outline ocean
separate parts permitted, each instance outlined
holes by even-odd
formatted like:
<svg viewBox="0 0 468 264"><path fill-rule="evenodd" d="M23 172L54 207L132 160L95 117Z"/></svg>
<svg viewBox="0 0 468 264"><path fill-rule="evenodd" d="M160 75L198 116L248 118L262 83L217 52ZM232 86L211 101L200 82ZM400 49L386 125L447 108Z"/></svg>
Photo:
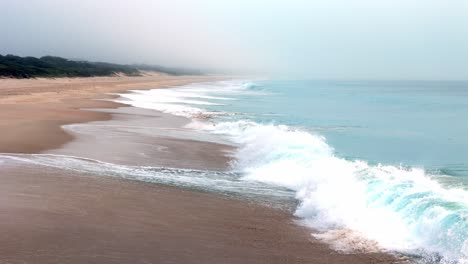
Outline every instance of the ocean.
<svg viewBox="0 0 468 264"><path fill-rule="evenodd" d="M383 251L396 252L412 256L422 263L468 263L468 139L468 82L444 81L380 81L230 80L194 84L168 89L158 89L122 94L118 101L138 107L156 110L193 119L187 128L208 133L223 138L237 147L228 172L160 169L127 172L130 178L140 174L156 181L252 197L276 205L293 198L297 203L294 213L304 225L311 227L311 235L328 243L336 249L344 252L361 251Z"/></svg>
<svg viewBox="0 0 468 264"><path fill-rule="evenodd" d="M164 129L136 126L132 123L117 127L100 123L75 124L64 126L66 131L85 135L98 132L108 135L107 140L123 135L181 136L186 139L203 140L235 146L231 155L232 160L227 170L198 169L116 164L86 157L73 156L58 152L35 154L0 154L0 161L24 162L95 175L110 176L217 193L292 211L300 224L309 227L311 235L341 252L388 252L406 255L419 263L468 264L468 133L468 82L404 81L351 81L257 80L230 80L190 84L167 89L135 90L122 94L115 100L139 108L151 109L190 119L183 130Z"/></svg>

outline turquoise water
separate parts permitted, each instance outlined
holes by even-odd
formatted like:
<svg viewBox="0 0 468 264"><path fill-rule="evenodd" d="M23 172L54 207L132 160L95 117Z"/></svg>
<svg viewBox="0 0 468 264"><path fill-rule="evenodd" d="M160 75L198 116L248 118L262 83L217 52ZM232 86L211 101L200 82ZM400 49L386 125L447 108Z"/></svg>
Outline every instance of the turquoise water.
<svg viewBox="0 0 468 264"><path fill-rule="evenodd" d="M269 81L257 81L251 89L263 91L265 95L244 95L226 105L207 107L212 110L242 113L257 122L266 123L284 124L317 132L325 136L328 142L340 156L352 159L363 159L373 163L379 163L422 167L431 170L440 170L447 174L462 178L466 182L468 174L468 82L382 81Z"/></svg>
<svg viewBox="0 0 468 264"><path fill-rule="evenodd" d="M229 173L224 179L235 180L239 191L263 188L262 195L276 200L281 189L293 195L299 203L294 214L314 230L313 236L330 244L338 250L373 251L377 250L394 251L417 256L424 263L468 263L468 142L465 138L468 133L468 82L382 81L315 81L275 80L247 81L231 80L227 81L187 85L170 89L159 89L123 94L119 101L138 107L153 109L190 118L192 122L186 127L222 136L237 146ZM274 185L282 189L269 188Z"/></svg>

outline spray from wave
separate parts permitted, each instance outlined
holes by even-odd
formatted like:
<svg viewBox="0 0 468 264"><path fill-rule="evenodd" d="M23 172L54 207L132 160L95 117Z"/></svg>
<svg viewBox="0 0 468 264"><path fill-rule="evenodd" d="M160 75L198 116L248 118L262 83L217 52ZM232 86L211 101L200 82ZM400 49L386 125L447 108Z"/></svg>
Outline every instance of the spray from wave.
<svg viewBox="0 0 468 264"><path fill-rule="evenodd" d="M369 163L365 161L345 159L337 156L332 148L323 136L280 125L259 124L248 120L218 121L216 119L209 122L194 121L189 127L227 136L239 146L232 165L233 171L241 172L241 179L249 184L266 183L287 188L295 192L295 197L300 203L295 213L304 223L319 231L313 235L328 242L341 250L371 250L382 249L420 255L425 262L468 264L468 191L463 187L453 187L442 185L437 181L438 175L432 175L419 168L400 167ZM174 89L169 92L161 89L122 95L121 101L137 107L148 108L191 118L210 111L199 106L207 107L225 104L230 100L235 100L237 95L268 95L252 82L237 81L190 85Z"/></svg>

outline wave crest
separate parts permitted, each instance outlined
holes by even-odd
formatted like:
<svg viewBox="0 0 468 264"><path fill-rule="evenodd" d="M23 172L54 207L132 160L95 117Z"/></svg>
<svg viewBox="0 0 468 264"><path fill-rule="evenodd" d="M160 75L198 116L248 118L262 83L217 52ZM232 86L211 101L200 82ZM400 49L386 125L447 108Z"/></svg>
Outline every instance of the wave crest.
<svg viewBox="0 0 468 264"><path fill-rule="evenodd" d="M256 124L248 121L218 123L206 128L214 133L227 135L239 145L232 168L244 172L243 180L274 184L294 190L300 203L295 213L299 217L303 218L305 223L321 232L323 239L327 239L324 233L334 234L352 231L360 237L369 240L364 245L377 245L384 249L410 253L423 252L440 255L448 262L452 261L462 263L468 258L467 246L468 230L468 193L464 190L441 185L422 169L416 168L407 168L385 165L371 165L364 161L356 160L348 160L335 156L333 148L328 145L322 136L282 126ZM336 245L338 240L336 236L328 236L329 241ZM352 243L357 243L354 237Z"/></svg>

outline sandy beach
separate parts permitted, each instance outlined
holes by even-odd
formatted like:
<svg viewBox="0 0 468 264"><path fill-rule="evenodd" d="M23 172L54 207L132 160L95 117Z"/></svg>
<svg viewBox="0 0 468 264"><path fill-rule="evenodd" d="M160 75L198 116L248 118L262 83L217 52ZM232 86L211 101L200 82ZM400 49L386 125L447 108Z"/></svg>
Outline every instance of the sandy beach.
<svg viewBox="0 0 468 264"><path fill-rule="evenodd" d="M168 75L153 73L147 73L143 77L128 77L122 76L112 77L38 79L0 79L0 127L2 134L0 141L0 152L19 153L37 153L50 148L56 148L71 140L71 136L63 131L60 127L65 124L78 123L99 120L110 120L110 114L88 111L81 111L80 108L97 108L116 107L120 104L107 101L99 101L90 99L100 99L113 97L106 93L115 93L125 91L132 88L136 89L153 88L185 84L198 81L211 80L215 77L193 76L184 76L176 77Z"/></svg>
<svg viewBox="0 0 468 264"><path fill-rule="evenodd" d="M209 193L77 172L20 162L0 157L0 230L0 263L396 263L401 261L388 254L376 253L342 253L331 250L328 245L314 239L307 228L298 225L290 211L270 208L259 204ZM20 80L14 79L0 79L0 153L42 153L81 156L114 163L130 165L150 165L213 170L223 170L228 166L229 154L233 147L222 142L184 138L184 119L133 109L121 104L98 100L112 97L106 93L116 93L134 89L161 88L216 79L218 77L188 76L171 76L160 74L149 73L141 77L111 77L43 79ZM135 126L149 123L154 124L149 128L156 133L135 137L135 132L124 128L126 123ZM81 136L64 126L78 123L91 125L85 129L92 137ZM101 129L104 125L122 128L118 130ZM99 112L81 108L100 108Z"/></svg>

